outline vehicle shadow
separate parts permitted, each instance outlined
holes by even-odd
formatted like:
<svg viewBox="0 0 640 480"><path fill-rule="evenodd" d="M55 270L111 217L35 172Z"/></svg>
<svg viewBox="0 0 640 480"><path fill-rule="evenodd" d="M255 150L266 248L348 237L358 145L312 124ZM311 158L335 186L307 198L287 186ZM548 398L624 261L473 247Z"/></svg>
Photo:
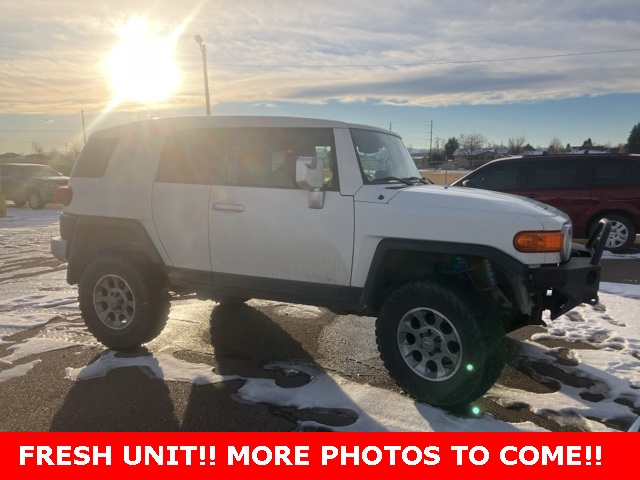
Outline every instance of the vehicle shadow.
<svg viewBox="0 0 640 480"><path fill-rule="evenodd" d="M351 426L383 431L386 427L368 416L314 360L312 355L283 327L259 309L247 305L231 306L218 305L213 308L207 325L193 317L197 335L213 347L213 354L165 346L153 351L144 347L128 353L106 350L95 356L82 368L68 370L67 378L74 381L61 406L53 416L50 431L319 431ZM299 391L318 379L322 381L321 388L330 391L330 406L308 402L318 385L303 394ZM275 402L238 393L249 385L269 391L276 390L279 401ZM165 333L179 335L177 323ZM288 389L296 393L288 400ZM273 366L274 362L287 366Z"/></svg>
<svg viewBox="0 0 640 480"><path fill-rule="evenodd" d="M126 354L121 354L106 350L92 359L87 366L93 365L106 355L111 355L115 358L143 359L148 366L143 368L132 366L111 369L102 377L84 379L76 382L67 395L62 406L54 415L50 427L50 431L175 431L180 429L180 424L175 415L173 403L170 398L167 386L163 380L155 377L154 370L159 367L157 359L144 347L136 351Z"/></svg>
<svg viewBox="0 0 640 480"><path fill-rule="evenodd" d="M320 370L312 355L276 321L258 309L248 305L221 305L213 308L210 319L209 339L214 350L215 372L224 375L237 375L245 379L239 384L235 382L224 382L220 384L192 385L188 403L182 423L183 431L289 431L294 430L315 431L347 426L366 416L328 376L322 375L324 386L334 391L336 408L326 408L322 406L303 407L295 403L300 397L300 391L316 379L305 367ZM262 395L252 398L244 392L249 384L265 391L275 391L279 401L272 403ZM287 399L287 389L291 389L291 399ZM366 418L367 424L375 423L371 418ZM378 430L385 430L383 425L378 424Z"/></svg>

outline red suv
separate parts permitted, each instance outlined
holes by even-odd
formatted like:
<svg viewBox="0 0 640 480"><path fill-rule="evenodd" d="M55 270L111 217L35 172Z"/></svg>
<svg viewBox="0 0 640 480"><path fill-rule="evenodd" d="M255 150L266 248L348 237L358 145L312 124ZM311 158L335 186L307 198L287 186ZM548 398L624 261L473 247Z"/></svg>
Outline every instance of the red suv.
<svg viewBox="0 0 640 480"><path fill-rule="evenodd" d="M612 229L606 248L615 253L623 252L633 244L640 227L640 155L604 154L562 154L556 155L513 157L493 160L451 184L455 186L473 187L504 192L529 197L557 208L570 216L575 236L587 238L602 217L606 217L611 221Z"/></svg>

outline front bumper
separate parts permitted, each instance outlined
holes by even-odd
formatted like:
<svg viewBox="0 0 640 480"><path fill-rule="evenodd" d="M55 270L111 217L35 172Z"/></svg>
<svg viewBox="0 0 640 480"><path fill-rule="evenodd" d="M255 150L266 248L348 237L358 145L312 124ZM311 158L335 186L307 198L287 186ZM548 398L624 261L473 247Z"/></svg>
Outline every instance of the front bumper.
<svg viewBox="0 0 640 480"><path fill-rule="evenodd" d="M542 303L542 309L548 309L552 320L583 303L594 305L598 302L598 295L601 273L600 259L610 232L610 222L604 218L600 223L587 243L585 247L573 244L573 257L565 263L554 266L543 266L532 271L533 286L536 291L543 292Z"/></svg>

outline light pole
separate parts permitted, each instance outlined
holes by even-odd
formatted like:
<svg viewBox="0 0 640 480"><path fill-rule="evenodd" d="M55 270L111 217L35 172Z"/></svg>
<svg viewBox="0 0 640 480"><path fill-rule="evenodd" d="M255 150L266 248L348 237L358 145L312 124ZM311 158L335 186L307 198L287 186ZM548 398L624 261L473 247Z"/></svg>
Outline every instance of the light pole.
<svg viewBox="0 0 640 480"><path fill-rule="evenodd" d="M206 50L206 46L203 42L202 38L199 34L194 36L195 41L199 44L201 53L203 67L204 79L204 84L206 104L206 114L211 116L210 109L209 89L208 82L207 61Z"/></svg>

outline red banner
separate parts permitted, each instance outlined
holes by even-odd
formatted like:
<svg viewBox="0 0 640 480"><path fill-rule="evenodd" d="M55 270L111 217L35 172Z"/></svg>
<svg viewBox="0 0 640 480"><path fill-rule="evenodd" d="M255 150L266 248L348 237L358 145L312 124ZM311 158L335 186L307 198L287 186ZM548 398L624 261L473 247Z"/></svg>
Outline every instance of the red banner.
<svg viewBox="0 0 640 480"><path fill-rule="evenodd" d="M453 479L465 476L476 479L514 475L519 479L540 478L584 479L598 478L629 465L636 469L636 456L640 446L640 435L632 433L315 433L2 433L0 437L2 445L0 457L3 478L84 478L99 479L122 475L150 478L173 478L177 475L188 475L189 479L233 476L237 478L259 475L263 478L326 478L331 475L342 477L346 475L453 475Z"/></svg>

